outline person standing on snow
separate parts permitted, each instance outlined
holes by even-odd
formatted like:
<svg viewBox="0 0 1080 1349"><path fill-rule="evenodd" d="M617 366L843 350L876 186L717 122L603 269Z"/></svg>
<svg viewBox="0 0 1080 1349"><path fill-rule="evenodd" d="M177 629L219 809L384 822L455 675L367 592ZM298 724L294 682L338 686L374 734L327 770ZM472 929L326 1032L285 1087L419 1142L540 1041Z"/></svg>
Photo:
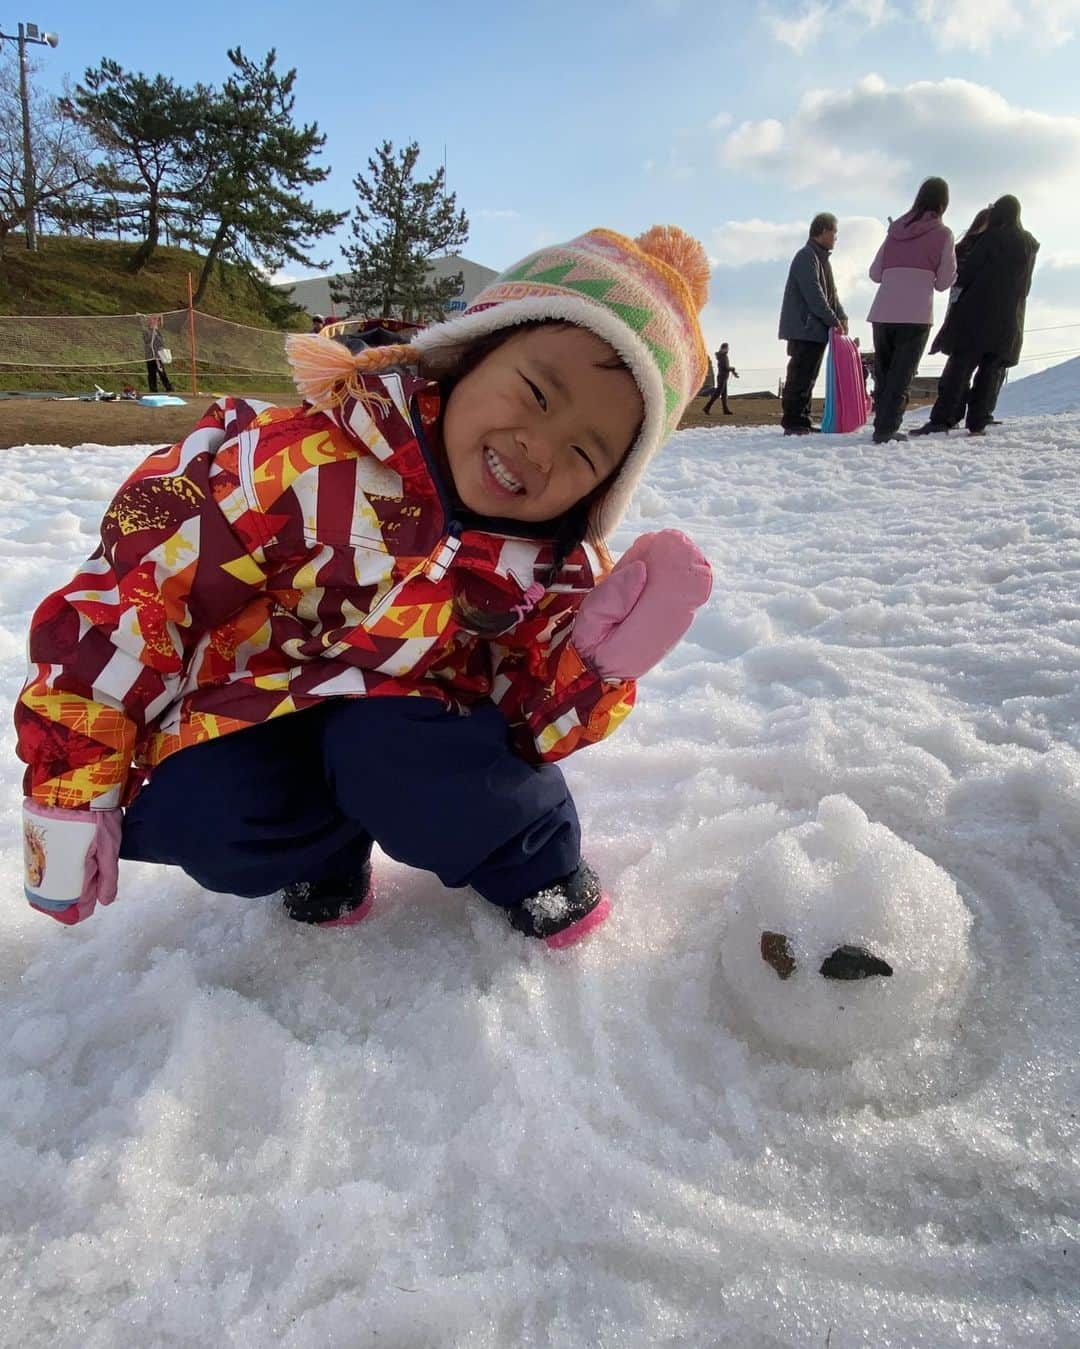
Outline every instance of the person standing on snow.
<svg viewBox="0 0 1080 1349"><path fill-rule="evenodd" d="M781 422L785 435L803 435L819 429L812 425L810 414L812 393L824 356L831 328L838 327L847 333L847 316L839 300L829 258L838 238L837 218L831 213L819 213L811 223L808 241L795 255L791 263L783 297L778 334L787 344L788 364L784 381Z"/></svg>
<svg viewBox="0 0 1080 1349"><path fill-rule="evenodd" d="M729 356L729 343L723 342L716 353L716 381L714 390L703 410L705 415L709 415L713 405L718 398L722 401L723 414L733 415L727 401L728 377L739 378L738 373L731 364Z"/></svg>
<svg viewBox="0 0 1080 1349"><path fill-rule="evenodd" d="M701 245L676 227L656 226L635 240L604 229L540 249L483 289L463 315L423 329L410 342L351 351L323 335L291 335L286 347L303 405L282 408L222 398L181 444L150 454L121 488L102 520L100 545L74 578L39 605L29 635L30 672L14 713L25 778L25 894L33 907L70 926L116 898L119 857L181 867L207 890L253 897L282 891L288 917L310 924L354 924L371 908L371 847L438 876L448 887L470 886L526 938L564 947L594 929L611 907L582 852L577 812L557 761L609 735L632 710L637 680L677 644L712 587L707 558L677 529L640 536L614 566L605 547L647 466L700 388L708 364L698 316L707 299L709 264Z"/></svg>
<svg viewBox="0 0 1080 1349"><path fill-rule="evenodd" d="M908 439L900 427L911 384L926 345L933 320L933 293L947 291L956 279L957 265L952 233L941 221L949 201L948 185L942 178L928 178L921 184L911 209L892 223L869 269L870 278L880 286L867 317L874 334L875 383L873 443Z"/></svg>
<svg viewBox="0 0 1080 1349"><path fill-rule="evenodd" d="M965 233L956 243L956 253L958 265L962 264L974 245L987 228L992 203L977 212ZM960 286L954 283L949 294L947 310L954 304L960 293ZM941 334L940 330L929 349L931 355L939 354ZM999 393L1007 372L1003 365L999 372L997 393ZM992 417L987 424L1000 424L996 418ZM966 399L961 415L966 411Z"/></svg>
<svg viewBox="0 0 1080 1349"><path fill-rule="evenodd" d="M933 348L945 352L949 358L939 380L938 395L928 422L911 433L917 435L944 433L964 418L970 435L982 435L991 421L1005 370L1017 364L1022 347L1026 305L1039 244L1021 225L1021 205L1015 196L1005 195L992 204L986 229L959 263L957 278L959 295L949 310Z"/></svg>

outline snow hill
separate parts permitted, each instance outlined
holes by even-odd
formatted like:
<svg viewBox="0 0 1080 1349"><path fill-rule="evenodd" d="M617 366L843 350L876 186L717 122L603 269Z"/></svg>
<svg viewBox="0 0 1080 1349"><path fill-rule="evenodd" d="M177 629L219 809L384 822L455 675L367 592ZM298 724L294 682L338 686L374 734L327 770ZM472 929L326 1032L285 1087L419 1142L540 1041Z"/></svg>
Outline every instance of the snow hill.
<svg viewBox="0 0 1080 1349"><path fill-rule="evenodd" d="M998 411L1011 417L1018 416L1080 412L1080 355L1032 375L1007 383L998 400Z"/></svg>
<svg viewBox="0 0 1080 1349"><path fill-rule="evenodd" d="M0 1344L6 1349L471 1349L675 1346L1064 1349L1080 1344L1080 414L1010 419L978 441L958 436L873 447L869 433L784 440L776 428L687 430L655 462L615 548L642 532L673 525L697 537L713 562L717 584L685 643L641 683L635 712L609 741L568 761L589 855L615 900L612 919L589 941L564 953L532 948L478 899L376 856L376 910L360 928L318 932L288 922L276 901L209 894L176 870L123 863L118 901L71 931L29 911L21 895L20 766L9 733L0 766ZM143 450L34 446L0 455L0 674L10 706L22 680L29 612L90 553L109 496Z"/></svg>

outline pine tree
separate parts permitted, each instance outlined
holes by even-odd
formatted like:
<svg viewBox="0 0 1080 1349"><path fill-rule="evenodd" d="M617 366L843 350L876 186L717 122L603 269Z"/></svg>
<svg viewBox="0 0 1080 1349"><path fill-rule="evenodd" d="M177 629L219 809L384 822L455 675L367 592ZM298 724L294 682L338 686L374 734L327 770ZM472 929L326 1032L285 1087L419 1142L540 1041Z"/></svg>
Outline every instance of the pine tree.
<svg viewBox="0 0 1080 1349"><path fill-rule="evenodd" d="M308 255L312 242L341 225L346 213L317 209L301 190L325 180L330 170L312 164L327 139L315 123L299 127L293 123L295 68L283 74L276 69L276 52L272 49L260 64L251 60L238 47L227 52L234 68L190 150L191 183L186 194L189 210L184 236L207 250L194 298L198 304L217 262L231 260L257 282L289 260L312 266L323 266Z"/></svg>
<svg viewBox="0 0 1080 1349"><path fill-rule="evenodd" d="M161 74L149 79L145 75L126 72L117 62L104 58L97 68L86 70L84 81L62 104L106 151L109 162L102 170L101 181L117 194L135 197L145 212L146 224L145 237L129 262L130 269L136 273L149 261L158 245L163 217L175 204L182 173L191 182L191 149L206 118L211 91L201 84L187 90Z"/></svg>
<svg viewBox="0 0 1080 1349"><path fill-rule="evenodd" d="M342 250L351 272L338 278L333 300L346 304L354 314L389 317L396 311L402 318L419 319L441 317L447 301L460 292L461 276L431 279L428 266L430 258L458 250L468 239L468 223L464 210L457 211L455 194L446 192L444 171L441 167L428 179L413 178L420 151L415 140L395 155L393 143L385 140L368 163L370 181L358 173L353 184L359 199L351 228L356 243Z"/></svg>

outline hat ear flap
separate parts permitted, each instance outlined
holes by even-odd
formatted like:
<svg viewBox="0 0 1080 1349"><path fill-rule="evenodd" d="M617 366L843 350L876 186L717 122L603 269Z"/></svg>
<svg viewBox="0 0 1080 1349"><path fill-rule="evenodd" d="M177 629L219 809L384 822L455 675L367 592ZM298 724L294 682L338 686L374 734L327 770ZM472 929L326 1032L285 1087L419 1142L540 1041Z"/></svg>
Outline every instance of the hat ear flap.
<svg viewBox="0 0 1080 1349"><path fill-rule="evenodd" d="M339 405L350 395L369 408L390 409L391 399L364 387L361 381L363 375L376 374L395 366L415 363L419 354L413 346L404 344L370 348L354 353L337 341L315 334L292 334L286 340L286 354L293 372L293 380L301 396L315 408L320 410Z"/></svg>

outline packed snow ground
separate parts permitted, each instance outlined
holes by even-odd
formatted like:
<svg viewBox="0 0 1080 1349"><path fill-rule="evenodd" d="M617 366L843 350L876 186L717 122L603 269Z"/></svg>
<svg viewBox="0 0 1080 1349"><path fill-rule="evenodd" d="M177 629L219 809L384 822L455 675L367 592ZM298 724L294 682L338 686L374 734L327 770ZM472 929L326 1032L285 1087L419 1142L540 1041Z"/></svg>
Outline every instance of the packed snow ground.
<svg viewBox="0 0 1080 1349"><path fill-rule="evenodd" d="M691 532L714 562L716 589L684 645L642 683L637 711L610 742L569 762L591 856L617 901L613 919L589 942L561 954L530 947L476 898L382 860L377 913L359 930L301 930L274 903L207 894L177 871L124 864L120 900L74 931L31 913L21 900L20 771L8 736L2 770L4 911L0 929L0 1343L25 1349L179 1346L827 1346L1074 1346L1080 1339L1080 683L1080 415L1010 421L977 443L962 435L874 448L867 434L785 441L775 429L686 431L659 458L616 542L668 525ZM3 510L0 662L11 698L22 680L24 633L32 607L90 551L105 502L140 450L28 447L0 456ZM862 946L894 971L846 984L821 978L820 961L841 945ZM761 959L761 931L781 932L796 966L789 979Z"/></svg>

